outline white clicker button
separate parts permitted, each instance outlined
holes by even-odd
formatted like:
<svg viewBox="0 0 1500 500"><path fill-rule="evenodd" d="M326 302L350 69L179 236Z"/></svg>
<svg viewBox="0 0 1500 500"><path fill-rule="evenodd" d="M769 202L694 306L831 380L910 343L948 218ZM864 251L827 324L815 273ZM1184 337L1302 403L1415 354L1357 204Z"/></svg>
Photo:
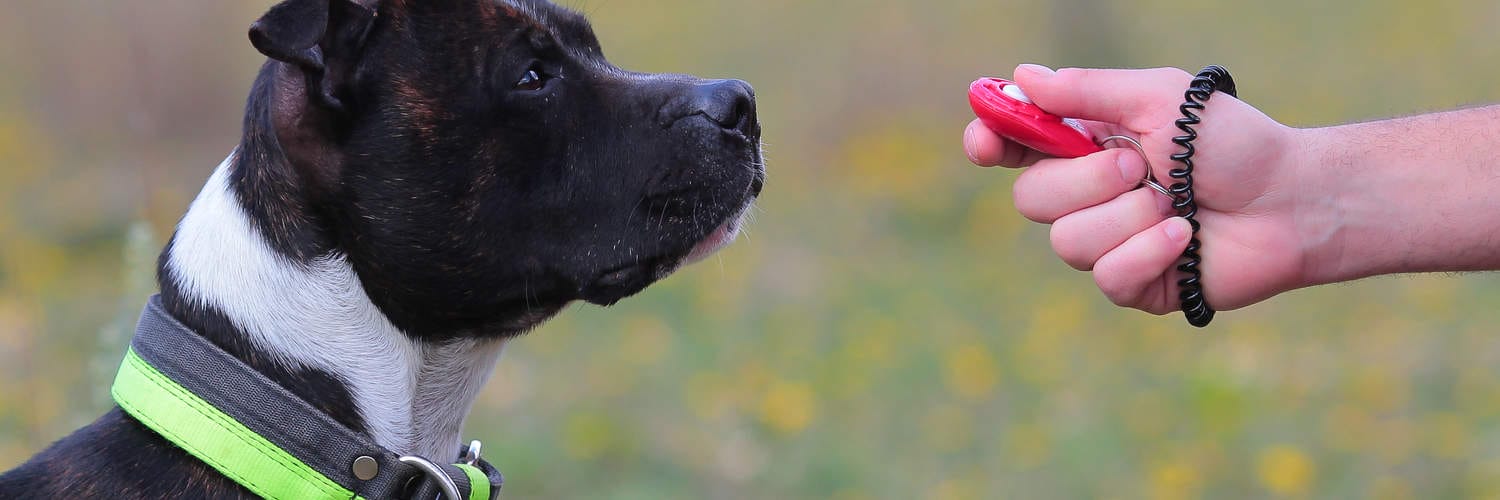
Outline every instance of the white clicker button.
<svg viewBox="0 0 1500 500"><path fill-rule="evenodd" d="M1015 85L1007 85L1002 88L1003 93L1011 97L1024 103L1031 104L1032 102L1019 86Z"/></svg>

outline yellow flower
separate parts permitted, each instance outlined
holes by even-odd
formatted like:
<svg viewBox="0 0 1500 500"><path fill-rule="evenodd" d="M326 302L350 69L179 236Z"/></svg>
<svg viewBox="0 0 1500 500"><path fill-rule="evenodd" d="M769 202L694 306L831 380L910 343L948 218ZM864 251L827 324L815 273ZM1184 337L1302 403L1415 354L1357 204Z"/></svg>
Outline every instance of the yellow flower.
<svg viewBox="0 0 1500 500"><path fill-rule="evenodd" d="M1262 485L1272 492L1281 495L1298 495L1306 493L1316 474L1315 465L1307 455L1295 447L1284 445L1277 445L1262 452L1259 459L1259 474Z"/></svg>
<svg viewBox="0 0 1500 500"><path fill-rule="evenodd" d="M807 384L798 382L776 382L769 389L763 399L761 406L761 420L774 429L788 434L799 432L806 428L815 419L816 409L815 394Z"/></svg>
<svg viewBox="0 0 1500 500"><path fill-rule="evenodd" d="M910 125L878 125L873 127L855 127L844 147L843 158L848 180L845 184L851 192L872 198L895 200L913 208L943 208L950 202L950 198L931 195L938 186L951 181L944 169L913 167L943 164L942 149L925 143L924 139L935 137L929 130ZM947 141L947 137L939 136L935 141Z"/></svg>
<svg viewBox="0 0 1500 500"><path fill-rule="evenodd" d="M1465 458L1470 452L1470 444L1476 441L1461 415L1450 413L1440 413L1430 417L1427 424L1423 426L1429 434L1427 441L1432 455L1443 459L1457 460Z"/></svg>
<svg viewBox="0 0 1500 500"><path fill-rule="evenodd" d="M987 399L999 383L999 368L995 358L983 347L976 344L953 349L949 353L945 364L947 385L953 393L973 401L982 401Z"/></svg>
<svg viewBox="0 0 1500 500"><path fill-rule="evenodd" d="M1201 483L1201 477L1197 469L1192 464L1178 461L1156 465L1151 474L1151 497L1160 500L1173 500L1195 498Z"/></svg>

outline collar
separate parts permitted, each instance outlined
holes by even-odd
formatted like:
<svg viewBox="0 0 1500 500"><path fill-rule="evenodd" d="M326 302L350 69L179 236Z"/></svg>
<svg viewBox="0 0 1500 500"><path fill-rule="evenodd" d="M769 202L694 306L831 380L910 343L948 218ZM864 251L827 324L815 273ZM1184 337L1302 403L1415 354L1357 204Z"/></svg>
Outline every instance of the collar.
<svg viewBox="0 0 1500 500"><path fill-rule="evenodd" d="M116 404L142 424L256 494L271 499L433 499L440 493L452 500L489 500L497 498L503 479L498 470L478 457L478 443L472 444L466 462L442 466L424 458L398 455L340 424L174 319L163 310L158 295L149 299L111 391Z"/></svg>

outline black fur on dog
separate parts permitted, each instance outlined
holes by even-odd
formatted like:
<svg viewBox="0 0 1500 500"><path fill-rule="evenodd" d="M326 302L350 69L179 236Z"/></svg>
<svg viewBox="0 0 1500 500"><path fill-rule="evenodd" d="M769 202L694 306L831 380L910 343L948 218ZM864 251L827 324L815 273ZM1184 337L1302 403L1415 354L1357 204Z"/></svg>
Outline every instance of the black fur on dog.
<svg viewBox="0 0 1500 500"><path fill-rule="evenodd" d="M252 93L246 140L277 131L290 162L244 157L269 168L242 169L241 198L249 203L260 226L284 252L303 259L337 248L348 255L377 305L402 329L414 335L440 335L458 331L510 334L523 331L574 299L608 305L637 292L674 269L693 246L744 208L760 187L759 129L750 88L745 83L627 72L608 63L585 18L542 1L388 0L373 9L336 1L326 24L296 9L323 1L297 0L277 6L251 30L251 39L263 52L287 64L268 64ZM276 95L298 77L317 92L312 97ZM275 116L298 118L298 123L274 124ZM275 106L301 106L296 112L275 112Z"/></svg>
<svg viewBox="0 0 1500 500"><path fill-rule="evenodd" d="M253 224L276 252L298 264L335 252L346 256L374 304L407 335L434 343L456 337L506 337L526 332L574 300L611 305L671 273L710 237L730 231L761 188L764 176L753 92L745 82L624 71L608 63L587 21L581 15L541 0L287 0L275 6L249 30L252 44L269 58L252 87L230 184ZM19 468L0 477L0 498L249 498L250 493L140 425L117 407L93 424L63 439ZM168 313L354 430L365 429L346 389L335 375L312 369L292 370L269 361L221 311L183 298L166 262L174 250L170 243L162 256L161 289Z"/></svg>

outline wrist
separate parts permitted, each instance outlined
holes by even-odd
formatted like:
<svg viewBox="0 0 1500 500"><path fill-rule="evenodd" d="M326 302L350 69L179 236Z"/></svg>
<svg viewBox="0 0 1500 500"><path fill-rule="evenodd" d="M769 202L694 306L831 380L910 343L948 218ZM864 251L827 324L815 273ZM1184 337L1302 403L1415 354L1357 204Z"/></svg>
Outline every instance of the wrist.
<svg viewBox="0 0 1500 500"><path fill-rule="evenodd" d="M1422 180L1391 164L1382 150L1369 148L1369 144L1397 140L1376 127L1358 124L1333 127L1296 130L1296 152L1293 156L1300 191L1294 217L1304 252L1303 287L1355 280L1378 275L1415 271L1414 262L1422 250L1414 245L1414 237L1423 231L1424 222L1410 209L1419 201L1407 199L1422 191Z"/></svg>
<svg viewBox="0 0 1500 500"><path fill-rule="evenodd" d="M1500 212L1494 211L1491 193L1500 192L1500 176L1496 176L1493 158L1500 157L1500 106L1317 129L1292 130L1283 160L1275 166L1278 178L1288 179L1289 208L1298 245L1302 250L1301 287L1396 273L1490 270L1500 268L1500 251L1493 236L1500 227Z"/></svg>
<svg viewBox="0 0 1500 500"><path fill-rule="evenodd" d="M1363 277L1367 265L1356 251L1362 244L1354 240L1368 235L1353 228L1365 226L1352 218L1355 214L1348 204L1351 180L1358 162L1338 147L1341 132L1337 126L1328 128L1290 129L1289 152L1283 159L1296 188L1293 198L1293 224L1299 237L1302 254L1301 278L1296 288L1334 283Z"/></svg>

